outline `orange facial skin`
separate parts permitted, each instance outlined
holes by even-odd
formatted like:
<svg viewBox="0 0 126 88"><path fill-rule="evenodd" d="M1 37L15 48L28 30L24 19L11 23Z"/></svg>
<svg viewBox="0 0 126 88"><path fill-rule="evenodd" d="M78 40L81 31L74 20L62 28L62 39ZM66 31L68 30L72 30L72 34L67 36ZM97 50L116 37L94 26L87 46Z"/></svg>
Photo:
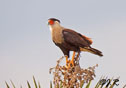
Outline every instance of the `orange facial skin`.
<svg viewBox="0 0 126 88"><path fill-rule="evenodd" d="M48 24L53 25L54 23L54 21L53 20L49 20L48 23Z"/></svg>

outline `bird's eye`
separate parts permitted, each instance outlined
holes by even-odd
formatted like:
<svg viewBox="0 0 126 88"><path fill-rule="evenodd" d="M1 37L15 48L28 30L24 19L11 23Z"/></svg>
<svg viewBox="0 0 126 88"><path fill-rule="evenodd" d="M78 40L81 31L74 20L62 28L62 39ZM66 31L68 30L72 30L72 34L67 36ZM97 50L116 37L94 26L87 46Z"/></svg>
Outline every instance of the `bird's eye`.
<svg viewBox="0 0 126 88"><path fill-rule="evenodd" d="M53 20L49 20L48 24L49 23L51 25L55 24L54 23L54 21Z"/></svg>

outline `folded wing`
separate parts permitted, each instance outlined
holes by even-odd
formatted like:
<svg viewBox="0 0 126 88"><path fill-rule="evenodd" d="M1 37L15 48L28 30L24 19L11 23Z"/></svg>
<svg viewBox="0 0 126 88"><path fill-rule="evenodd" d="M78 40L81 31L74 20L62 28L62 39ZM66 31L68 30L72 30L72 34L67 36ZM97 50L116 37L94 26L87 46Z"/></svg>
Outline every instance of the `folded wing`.
<svg viewBox="0 0 126 88"><path fill-rule="evenodd" d="M64 29L63 31L63 35L64 41L74 46L79 47L90 47L91 43L92 45L92 40L91 40L87 37L83 35L81 35L81 34L69 29Z"/></svg>

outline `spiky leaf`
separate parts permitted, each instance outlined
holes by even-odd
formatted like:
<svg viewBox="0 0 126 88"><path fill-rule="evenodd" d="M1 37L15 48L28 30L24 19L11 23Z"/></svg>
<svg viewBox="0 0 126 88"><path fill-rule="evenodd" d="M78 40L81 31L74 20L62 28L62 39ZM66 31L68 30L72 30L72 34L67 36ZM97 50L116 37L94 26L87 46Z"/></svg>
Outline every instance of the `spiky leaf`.
<svg viewBox="0 0 126 88"><path fill-rule="evenodd" d="M84 84L84 80L83 79L80 83L80 87L82 88Z"/></svg>
<svg viewBox="0 0 126 88"><path fill-rule="evenodd" d="M12 80L10 80L13 87L14 88L16 88Z"/></svg>
<svg viewBox="0 0 126 88"><path fill-rule="evenodd" d="M38 88L41 88L40 82L38 82Z"/></svg>
<svg viewBox="0 0 126 88"><path fill-rule="evenodd" d="M28 88L31 88L30 83L27 81Z"/></svg>
<svg viewBox="0 0 126 88"><path fill-rule="evenodd" d="M38 88L37 85L36 81L34 76L33 75L33 79L35 87L36 88Z"/></svg>
<svg viewBox="0 0 126 88"><path fill-rule="evenodd" d="M89 82L86 86L85 88L89 88L91 83L91 81L89 81Z"/></svg>
<svg viewBox="0 0 126 88"><path fill-rule="evenodd" d="M50 88L52 88L52 82L50 80Z"/></svg>
<svg viewBox="0 0 126 88"><path fill-rule="evenodd" d="M6 87L9 88L10 88L7 82L5 80Z"/></svg>

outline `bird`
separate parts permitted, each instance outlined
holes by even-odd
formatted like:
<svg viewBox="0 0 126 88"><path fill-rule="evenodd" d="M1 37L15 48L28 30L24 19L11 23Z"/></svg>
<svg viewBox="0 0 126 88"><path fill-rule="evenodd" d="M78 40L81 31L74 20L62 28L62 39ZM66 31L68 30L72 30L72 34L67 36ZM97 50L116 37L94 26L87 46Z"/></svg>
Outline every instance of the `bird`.
<svg viewBox="0 0 126 88"><path fill-rule="evenodd" d="M77 52L78 54L82 51L89 52L96 55L101 56L103 56L102 52L99 50L91 47L91 44L94 42L91 40L92 39L86 36L71 29L63 27L62 25L61 27L61 23L60 20L59 20L55 18L49 18L48 21L49 28L51 32L51 36L53 41L55 44L55 45L59 47L63 53L66 59L66 66L68 66L68 64L72 64L73 67L74 65L74 59ZM70 51L73 51L73 53L71 61L67 59L70 57Z"/></svg>

